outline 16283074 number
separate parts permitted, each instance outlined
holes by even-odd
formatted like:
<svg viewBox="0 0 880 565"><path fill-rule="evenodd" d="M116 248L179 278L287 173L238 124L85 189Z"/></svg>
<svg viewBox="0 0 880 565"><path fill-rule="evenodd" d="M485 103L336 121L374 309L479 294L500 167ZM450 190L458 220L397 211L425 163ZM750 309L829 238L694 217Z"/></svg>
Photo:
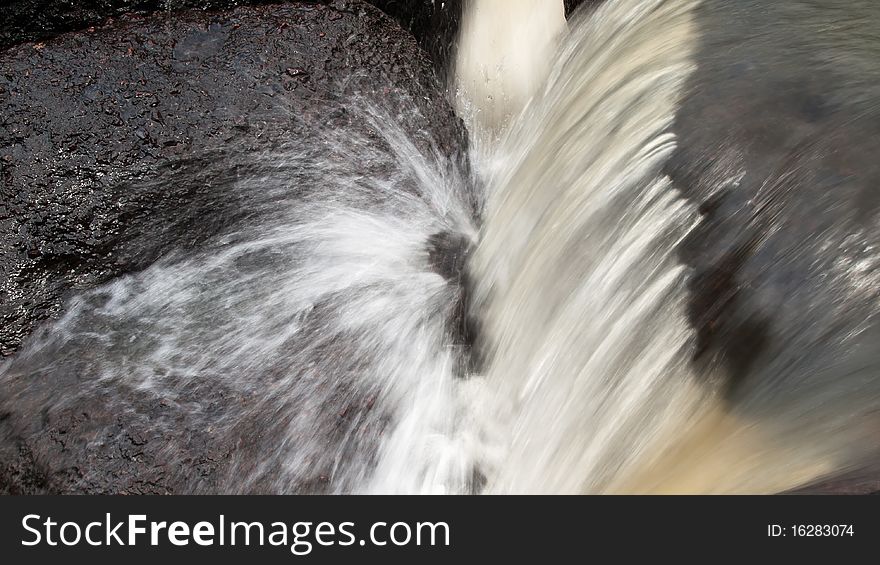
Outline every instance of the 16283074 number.
<svg viewBox="0 0 880 565"><path fill-rule="evenodd" d="M790 526L792 535L796 537L829 537L854 536L853 525L849 524L840 524L836 525L824 524L799 524Z"/></svg>

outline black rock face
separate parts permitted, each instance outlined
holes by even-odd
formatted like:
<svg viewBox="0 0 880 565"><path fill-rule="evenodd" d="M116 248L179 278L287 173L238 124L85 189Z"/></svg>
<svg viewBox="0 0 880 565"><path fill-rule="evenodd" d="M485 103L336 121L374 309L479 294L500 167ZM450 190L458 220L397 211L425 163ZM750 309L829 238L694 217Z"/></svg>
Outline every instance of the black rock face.
<svg viewBox="0 0 880 565"><path fill-rule="evenodd" d="M126 14L139 14L164 13L168 15L181 10L200 10L207 11L233 8L238 6L278 4L281 0L12 0L0 15L0 47L27 41L38 41L64 32L80 30ZM441 75L446 72L450 56L453 49L463 6L462 0L367 0L391 16L412 33L433 59ZM571 16L582 5L587 9L597 6L602 0L564 0L566 15ZM328 3L332 0L307 0L316 3Z"/></svg>
<svg viewBox="0 0 880 565"><path fill-rule="evenodd" d="M695 66L673 127L679 145L667 171L686 197L699 206L703 219L681 248L681 260L694 270L690 291L690 319L697 332L697 374L724 375L716 385L732 410L763 425L776 425L794 437L813 437L817 445L823 433L830 444L849 447L878 473L876 441L846 446L847 434L863 427L876 430L876 407L880 402L878 301L880 297L878 247L880 243L880 163L874 155L880 128L880 49L869 33L880 23L880 6L869 2L833 2L819 6L811 2L705 1L696 12L699 37ZM840 18L835 26L828 26L828 13Z"/></svg>
<svg viewBox="0 0 880 565"><path fill-rule="evenodd" d="M696 270L692 291L692 320L700 332L700 353L723 361L728 367L734 394L739 381L759 378L756 369L795 343L791 333L801 332L804 339L822 341L829 349L824 353L841 362L856 351L855 340L840 333L858 326L860 339L877 340L873 311L878 293L867 283L876 274L873 263L880 234L878 227L880 164L872 155L880 128L878 47L875 42L825 26L826 12L806 2L793 2L766 10L761 2L746 2L737 7L715 0L705 2L696 14L700 40L695 59L696 66L673 127L680 144L667 170L687 197L699 205L704 220L682 248L682 259ZM875 28L880 19L880 8L870 3L852 3L840 15L857 32ZM843 339L851 343L831 354ZM821 354L803 351L804 356Z"/></svg>
<svg viewBox="0 0 880 565"><path fill-rule="evenodd" d="M174 12L185 10L215 11L243 6L280 4L281 0L12 0L0 14L0 47L27 41L37 41L68 31L74 31L101 24L109 18L115 18L127 14L145 14L163 13L169 16ZM461 0L447 0L441 3L428 0L372 0L371 3L396 19L414 34L419 41L437 61L445 61L455 33L461 7ZM306 0L312 3L330 4L332 0Z"/></svg>
<svg viewBox="0 0 880 565"><path fill-rule="evenodd" d="M566 17L571 17L581 6L585 6L584 10L594 7L602 2L604 0L564 0L564 5L566 13Z"/></svg>
<svg viewBox="0 0 880 565"><path fill-rule="evenodd" d="M332 124L370 137L372 126L346 107L353 97L372 99L390 108L409 108L397 117L405 133L422 151L434 147L452 160L461 160L466 143L463 128L447 103L428 57L409 33L370 4L353 0L331 4L295 3L283 6L245 7L226 12L185 11L174 16L121 16L110 25L7 48L0 55L0 345L5 356L14 352L39 323L60 313L68 295L144 268L168 253L187 253L224 228L249 219L245 196L228 189L239 179L253 173L253 157ZM133 390L125 400L125 411L112 411L100 396L47 412L81 383L73 372L58 383L22 376L6 380L0 393L0 492L211 492L230 481L231 454L256 462L266 432L257 421L239 421L236 434L219 436L190 422L185 411ZM219 414L254 400L218 385L202 403ZM159 436L149 422L162 419L177 428L173 437ZM315 484L304 490L320 490L322 469L315 469ZM241 446L236 437L252 438ZM377 138L377 151L387 150Z"/></svg>

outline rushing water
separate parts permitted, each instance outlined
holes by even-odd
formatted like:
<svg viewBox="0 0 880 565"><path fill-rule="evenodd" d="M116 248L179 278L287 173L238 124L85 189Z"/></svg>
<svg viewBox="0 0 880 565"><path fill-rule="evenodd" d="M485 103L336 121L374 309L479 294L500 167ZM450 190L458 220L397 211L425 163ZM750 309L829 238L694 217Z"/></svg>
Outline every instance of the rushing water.
<svg viewBox="0 0 880 565"><path fill-rule="evenodd" d="M501 433L499 459L486 462L489 492L775 492L792 488L877 455L877 363L867 351L876 348L876 230L861 219L871 202L846 191L868 190L875 166L860 157L863 132L852 121L876 114L877 89L864 80L877 70L864 62L877 50L869 31L880 15L875 7L838 5L839 12L797 2L767 12L759 2L739 5L711 0L610 1L573 22L546 83L500 141L486 168L490 180L484 225L471 267L476 286L474 308L480 317L486 383ZM725 307L735 309L744 329L717 338L754 345L732 347L734 363L705 354L698 331L719 333ZM714 197L731 219L755 207L753 220L708 228L693 204ZM703 104L725 105L725 88L746 113L737 117L715 108L690 121L681 117ZM709 173L668 177L669 163L684 157ZM729 260L745 248L755 250L744 275ZM732 295L715 281L746 276ZM676 135L682 128L691 136L687 150L678 152ZM693 268L708 259L717 261L711 277ZM834 150L826 140L841 138L841 128L853 137ZM724 126L742 121L743 141ZM821 113L801 99L825 100ZM854 178L846 189L826 179ZM707 295L709 315L694 308ZM730 48L746 37L746 47Z"/></svg>
<svg viewBox="0 0 880 565"><path fill-rule="evenodd" d="M434 153L418 149L395 124L394 118L369 101L354 104L379 133L383 149L344 130L320 132L319 139L255 157L268 165L235 187L248 196L249 224L224 233L195 256L170 256L142 271L71 299L62 318L33 336L24 349L0 369L16 395L29 395L28 380L76 373L76 385L52 401L70 405L90 395L102 395L126 414L126 394L145 394L185 411L200 426L254 447L234 454L225 491L416 493L523 492L772 492L796 486L842 466L840 452L829 447L854 420L825 420L825 440L791 433L791 427L809 421L796 411L774 423L726 401L715 385L725 371L718 363L693 363L699 342L687 308L693 274L678 253L683 241L693 236L701 214L663 171L678 147L673 125L700 46L696 0L613 0L565 25L560 2L499 2L469 3L455 73L456 100L471 129L478 179L470 178ZM475 351L462 333L462 317L478 321ZM466 276L442 268L450 259L457 266L470 253ZM793 364L781 355L764 370L782 373ZM173 435L177 421L159 417L150 424ZM868 382L873 361L863 361L856 378ZM734 167L718 183L738 183L743 174ZM240 400L216 407L219 389ZM875 396L863 396L859 413L870 412ZM871 335L859 322L842 333ZM522 49L524 36L536 38L535 49ZM855 396L874 389L852 387Z"/></svg>
<svg viewBox="0 0 880 565"><path fill-rule="evenodd" d="M484 311L484 330L490 347L487 379L502 403L510 448L493 475L492 489L516 492L578 492L604 489L655 434L690 409L688 367L690 335L683 305L684 287L683 268L675 262L675 249L697 217L659 171L676 143L669 131L679 93L691 69L692 3L620 2L607 7L572 32L544 92L510 134L501 167L496 169L483 235L474 259L475 280L479 281L477 302Z"/></svg>
<svg viewBox="0 0 880 565"><path fill-rule="evenodd" d="M431 267L429 240L437 234L455 233L466 242L475 239L469 183L437 155L421 153L395 124L396 119L366 102L351 101L381 136L365 140L336 125L304 143L297 139L280 151L258 156L263 174L244 178L236 186L249 206L248 223L220 236L195 257L169 256L142 272L127 276L70 300L63 318L38 334L1 371L22 398L30 393L30 382L76 374L76 387L63 391L52 403L70 405L97 394L122 414L130 412L128 397L143 393L186 413L189 426L212 431L215 438L236 437L255 448L238 451L224 490L310 491L320 481L328 492L455 492L468 490L473 475L455 425L463 351L449 336L459 290ZM181 422L163 415L148 424L171 437ZM176 464L173 439L164 457L172 469ZM238 400L223 404L222 394Z"/></svg>

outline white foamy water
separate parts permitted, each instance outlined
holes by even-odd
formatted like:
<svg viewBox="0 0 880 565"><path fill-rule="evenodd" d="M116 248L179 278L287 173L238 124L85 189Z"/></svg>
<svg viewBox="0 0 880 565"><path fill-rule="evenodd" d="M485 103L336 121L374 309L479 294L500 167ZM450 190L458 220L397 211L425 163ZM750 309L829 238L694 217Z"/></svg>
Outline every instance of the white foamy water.
<svg viewBox="0 0 880 565"><path fill-rule="evenodd" d="M554 0L465 0L453 71L452 88L457 109L468 125L475 153L491 151L497 139L518 116L544 82L552 66L559 42L567 30L563 2Z"/></svg>
<svg viewBox="0 0 880 565"><path fill-rule="evenodd" d="M490 356L486 378L497 399L509 452L496 464L488 486L495 492L594 492L606 489L666 426L675 426L695 408L688 363L692 339L684 310L684 273L675 256L676 247L696 220L696 214L658 172L676 143L669 131L680 91L692 67L693 27L690 2L620 1L604 5L588 20L573 29L543 91L510 132L491 182L485 225L473 264Z"/></svg>
<svg viewBox="0 0 880 565"><path fill-rule="evenodd" d="M706 14L724 18L723 3L682 0L610 0L572 24L543 86L509 127L493 154L477 156L488 185L481 237L470 266L476 289L472 309L480 316L485 358L486 433L494 448L479 462L490 493L603 493L607 492L766 493L787 490L838 470L874 449L876 392L868 385L876 371L853 346L839 346L869 326L869 313L829 316L821 322L794 323L778 330L785 345L762 359L756 378L731 401L721 390L729 372L717 362L695 363L696 337L689 311L692 303L691 275L679 256L679 246L699 221L699 214L661 171L677 145L672 127L696 64L696 51L704 41ZM826 317L828 305L840 303L853 308L844 286L828 278L820 292L825 300L798 315ZM838 336L814 337L812 327L821 332L840 323L852 324ZM735 184L744 172L735 168L717 182ZM862 281L859 273L849 268L842 277ZM828 354L837 359L834 371L827 372ZM803 339L814 340L810 348L795 346Z"/></svg>
<svg viewBox="0 0 880 565"><path fill-rule="evenodd" d="M261 174L245 176L234 185L248 208L248 222L228 230L195 254L167 256L152 266L71 299L62 318L38 332L0 371L24 397L29 381L75 373L76 386L58 397L59 406L97 395L119 411L121 420L136 417L130 398L139 394L186 415L157 417L149 426L172 444L193 427L238 443L219 487L224 492L450 493L770 492L794 486L833 469L824 450L735 413L716 399L712 375L694 375L695 335L687 315L688 273L676 253L700 217L661 171L678 143L671 129L685 84L695 68L697 0L610 0L565 28L561 2L474 0L465 15L455 77L457 104L470 128L478 183L443 157L408 138L393 115L361 100L349 109L368 120L376 136L368 138L334 126L269 154L255 155ZM466 278L474 286L468 309L478 322L481 363L474 374L468 371L469 351L458 335L464 286L439 274L430 255L438 233L473 250ZM764 372L779 375L797 363L780 356ZM187 464L169 444L165 458L170 466ZM829 438L850 422L844 416L830 429ZM205 490L196 478L188 490ZM788 424L809 421L792 414Z"/></svg>
<svg viewBox="0 0 880 565"><path fill-rule="evenodd" d="M222 437L257 428L256 453L237 453L224 487L230 491L414 493L467 493L486 485L491 492L592 492L610 489L635 460L647 458L647 445L695 412L698 399L688 374L692 337L683 313L683 268L674 261L675 249L697 217L658 171L676 143L668 130L681 86L691 70L692 2L618 0L608 4L565 37L559 55L552 55L559 28L549 10L528 29L531 35L549 34L541 57L522 49L509 52L489 87L512 90L473 100L472 109L502 125L500 142L482 143L486 130L474 127L475 157L489 192L474 196L471 183L436 154L420 152L388 114L360 105L385 144L331 130L272 154L256 156L266 172L240 180L236 189L249 195L250 222L220 238L194 257L169 256L140 274L128 276L74 299L63 318L36 338L3 371L14 374L76 370L86 378L67 400L111 390L110 401L135 390L182 407L194 421ZM467 352L450 336L461 289L430 269L429 238L438 233L454 234L478 246L470 268L477 294L472 309L481 322L487 361L481 374L462 375ZM505 6L490 4L463 33L487 33L484 23ZM211 409L216 390L228 390L244 400L222 410ZM485 202L485 223L479 236L470 202ZM525 3L507 15L521 27L528 16ZM495 44L484 53L490 61L507 48ZM155 421L152 425L173 434L174 421Z"/></svg>
<svg viewBox="0 0 880 565"><path fill-rule="evenodd" d="M296 141L278 152L256 156L263 174L243 178L234 189L247 196L248 222L214 241L196 256L171 255L141 273L124 277L71 300L64 317L35 336L17 356L0 369L3 379L24 375L35 380L73 371L80 376L80 389L68 391L65 404L93 394L104 395L124 413L130 394L141 393L185 411L191 422L221 438L245 434L240 441L256 447L257 454L238 452L223 488L235 493L256 490L291 492L318 490L333 492L468 492L474 474L456 427L463 350L449 337L458 289L430 268L427 242L431 235L445 232L476 239L467 181L438 154L420 152L396 124L396 117L354 100L349 111L363 113L379 135L368 140L344 129L331 128L305 143ZM156 420L150 426L172 437L179 422ZM241 400L217 410L219 390Z"/></svg>

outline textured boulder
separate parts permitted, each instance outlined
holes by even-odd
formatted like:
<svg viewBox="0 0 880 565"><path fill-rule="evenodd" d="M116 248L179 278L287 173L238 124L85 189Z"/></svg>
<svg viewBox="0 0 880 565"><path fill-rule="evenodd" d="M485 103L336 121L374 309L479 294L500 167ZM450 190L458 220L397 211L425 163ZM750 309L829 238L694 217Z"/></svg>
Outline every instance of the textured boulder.
<svg viewBox="0 0 880 565"><path fill-rule="evenodd" d="M372 100L400 113L393 116L417 147L459 160L466 144L463 129L447 103L430 61L410 34L372 5L353 0L325 4L299 3L216 12L188 11L168 16L123 16L104 27L66 34L41 42L15 45L0 53L0 346L10 356L39 323L58 314L71 294L143 268L167 253L188 253L223 228L249 219L242 194L228 189L236 180L253 172L254 155L274 150L290 139L305 139L328 124L372 138L377 151L391 151L363 117L347 110L352 98ZM0 384L0 491L16 493L47 492L202 492L219 490L230 482L230 454L234 451L255 463L265 432L256 422L238 422L238 436L252 439L241 446L232 435L219 436L189 420L187 412L135 391L124 399L125 412L113 411L100 394L69 406L57 400L80 385L76 372L52 382L21 372ZM200 405L218 413L254 400L218 385ZM158 418L171 423L175 437L159 437L150 423ZM302 485L303 490L319 490L324 470L315 468L314 485ZM251 490L272 490L256 484Z"/></svg>
<svg viewBox="0 0 880 565"><path fill-rule="evenodd" d="M278 4L279 0L29 0L12 0L0 16L0 47L24 41L35 41L69 31L73 31L100 24L108 18L118 17L130 13L142 14L163 13L168 17L174 12L187 9L210 10L228 9L240 6ZM461 4L460 0L450 0L440 3L429 0L370 0L370 2L396 19L414 34L419 41L432 55L445 59L455 31ZM310 0L314 3L328 3L330 0ZM571 0L572 5L581 0Z"/></svg>

